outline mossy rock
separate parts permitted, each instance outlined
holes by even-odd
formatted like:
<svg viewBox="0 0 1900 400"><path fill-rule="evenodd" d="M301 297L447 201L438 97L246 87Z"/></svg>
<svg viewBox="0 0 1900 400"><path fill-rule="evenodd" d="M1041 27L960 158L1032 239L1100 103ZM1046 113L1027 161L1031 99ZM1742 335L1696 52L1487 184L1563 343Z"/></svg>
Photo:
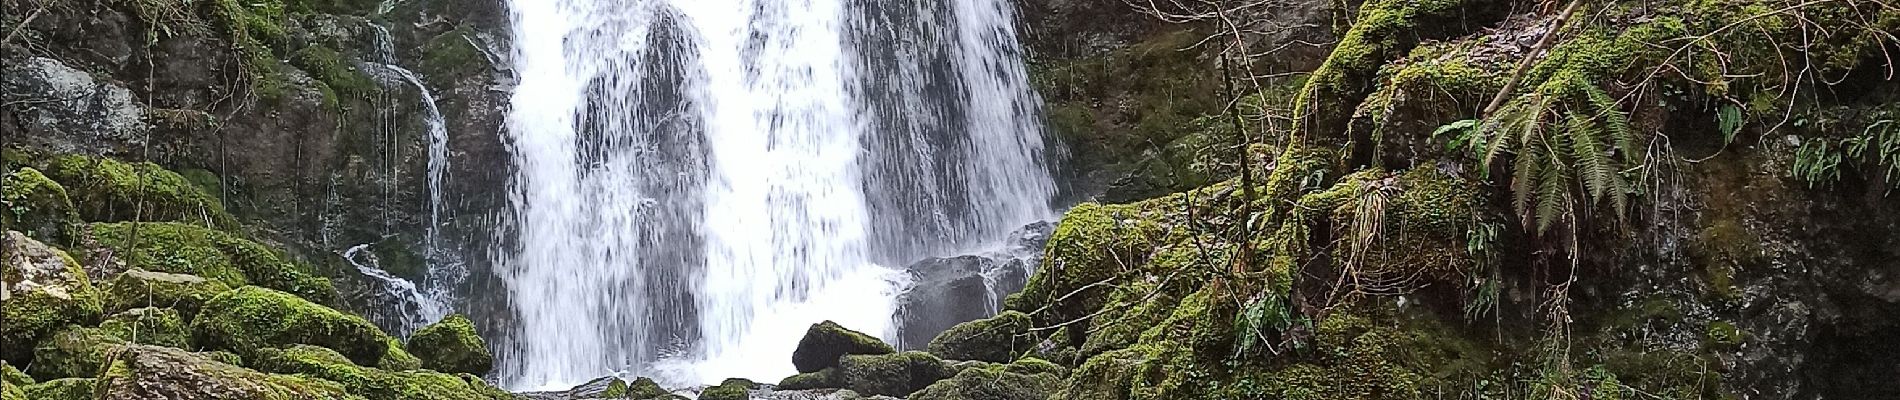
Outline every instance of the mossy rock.
<svg viewBox="0 0 1900 400"><path fill-rule="evenodd" d="M224 232L187 224L163 222L146 223L99 223L91 225L92 235L100 244L109 248L130 267L168 273L191 274L219 281L232 287L250 284L289 292L309 300L328 305L337 304L338 295L332 283L326 278L313 274L307 266L285 260L279 253L264 245Z"/></svg>
<svg viewBox="0 0 1900 400"><path fill-rule="evenodd" d="M33 168L22 168L0 179L0 225L10 230L18 230L38 239L56 242L66 241L73 233L74 226L80 219L64 187Z"/></svg>
<svg viewBox="0 0 1900 400"><path fill-rule="evenodd" d="M287 293L260 287L246 286L219 295L206 304L200 314L191 324L194 342L205 348L232 351L251 360L260 349L298 344L309 344L335 349L359 364L372 365L386 354L390 337L375 326L362 318L319 305Z"/></svg>
<svg viewBox="0 0 1900 400"><path fill-rule="evenodd" d="M92 400L97 379L89 378L62 378L24 387L23 390L28 398L38 400Z"/></svg>
<svg viewBox="0 0 1900 400"><path fill-rule="evenodd" d="M486 347L485 341L476 332L472 321L460 314L455 314L419 330L409 338L407 348L422 360L423 368L454 373L486 374L493 368L493 355Z"/></svg>
<svg viewBox="0 0 1900 400"><path fill-rule="evenodd" d="M282 2L281 8L285 6L285 10L306 13L317 13L347 15L366 15L376 13L382 3L380 0L290 0Z"/></svg>
<svg viewBox="0 0 1900 400"><path fill-rule="evenodd" d="M699 393L698 400L745 400L750 398L749 392L758 385L753 382L748 380L736 378L732 378L724 381L719 385L706 388Z"/></svg>
<svg viewBox="0 0 1900 400"><path fill-rule="evenodd" d="M267 348L258 350L254 365L260 370L277 373L296 374L334 381L342 385L350 393L373 399L407 400L440 399L465 400L512 399L512 395L496 390L478 379L469 380L473 375L457 375L423 370L395 372L359 366L334 350L310 345L297 345L284 348Z"/></svg>
<svg viewBox="0 0 1900 400"><path fill-rule="evenodd" d="M141 269L133 269L122 274L104 286L105 312L116 313L143 307L164 307L176 310L182 318L189 320L195 317L204 304L217 295L230 290L231 286L219 281L206 279L199 276L148 271Z"/></svg>
<svg viewBox="0 0 1900 400"><path fill-rule="evenodd" d="M190 333L184 319L178 311L168 308L147 307L130 310L109 316L98 326L105 332L134 343L179 348L188 348Z"/></svg>
<svg viewBox="0 0 1900 400"><path fill-rule="evenodd" d="M23 386L35 383L34 379L20 370L14 367L12 364L0 361L0 382L10 386Z"/></svg>
<svg viewBox="0 0 1900 400"><path fill-rule="evenodd" d="M929 353L939 357L956 360L975 360L1001 363L1011 361L1034 346L1037 341L1029 335L1032 322L1028 315L1015 311L1005 311L995 317L962 323L940 334L928 344Z"/></svg>
<svg viewBox="0 0 1900 400"><path fill-rule="evenodd" d="M0 400L29 400L22 386L10 384L0 384Z"/></svg>
<svg viewBox="0 0 1900 400"><path fill-rule="evenodd" d="M814 372L797 374L783 379L777 385L778 390L801 390L835 388L842 388L847 385L842 374L836 367Z"/></svg>
<svg viewBox="0 0 1900 400"><path fill-rule="evenodd" d="M100 328L72 326L47 338L34 348L34 360L27 372L39 380L78 377L83 378L96 376L105 360L110 353L127 344L126 340Z"/></svg>
<svg viewBox="0 0 1900 400"><path fill-rule="evenodd" d="M868 395L882 395L898 397L905 397L938 381L951 376L956 372L942 360L925 352L910 351L901 353L874 355L846 355L841 358L838 367L849 389Z"/></svg>
<svg viewBox="0 0 1900 400"><path fill-rule="evenodd" d="M912 400L1040 400L1047 399L1060 389L1065 380L1054 372L1030 373L1014 372L998 366L990 368L974 368L963 370L952 377L935 383L907 397Z"/></svg>
<svg viewBox="0 0 1900 400"><path fill-rule="evenodd" d="M97 400L142 400L157 399L182 400L367 400L362 396L347 394L342 385L324 379L300 376L268 374L227 364L182 350L155 346L132 345L125 348L97 382L98 392L104 393Z"/></svg>
<svg viewBox="0 0 1900 400"><path fill-rule="evenodd" d="M79 156L61 156L48 161L45 175L64 185L80 217L87 221L100 222L133 221L174 221L213 226L222 229L236 229L237 221L225 209L219 200L180 175L148 162L127 163L107 158Z"/></svg>
<svg viewBox="0 0 1900 400"><path fill-rule="evenodd" d="M646 377L639 377L630 382L614 378L610 382L606 390L599 395L603 398L616 399L624 398L631 399L649 399L665 397L671 394L651 379Z"/></svg>
<svg viewBox="0 0 1900 400"><path fill-rule="evenodd" d="M816 372L839 364L840 357L847 355L874 355L895 353L895 349L875 337L845 328L830 320L811 325L793 352L792 360L796 370L802 373Z"/></svg>
<svg viewBox="0 0 1900 400"><path fill-rule="evenodd" d="M1042 265L1032 276L1022 292L1009 303L1010 309L1028 312L1046 306L1046 311L1035 314L1039 321L1068 321L1085 316L1104 305L1110 292L1096 283L1134 272L1146 262L1147 256L1164 237L1169 210L1178 208L1177 203L1183 198L1179 194L1169 197L1122 205L1080 204L1066 212L1049 238Z"/></svg>
<svg viewBox="0 0 1900 400"><path fill-rule="evenodd" d="M405 371L410 370L423 369L423 364L421 359L405 350L395 338L391 337L387 342L387 350L382 358L373 365L378 368L393 371Z"/></svg>
<svg viewBox="0 0 1900 400"><path fill-rule="evenodd" d="M0 243L0 279L4 279L7 292L0 299L0 315L5 315L5 323L0 325L0 358L12 364L27 365L32 356L33 345L45 337L71 324L89 325L98 319L102 311L100 296L79 264L64 252L34 240L17 231L6 231L5 243Z"/></svg>

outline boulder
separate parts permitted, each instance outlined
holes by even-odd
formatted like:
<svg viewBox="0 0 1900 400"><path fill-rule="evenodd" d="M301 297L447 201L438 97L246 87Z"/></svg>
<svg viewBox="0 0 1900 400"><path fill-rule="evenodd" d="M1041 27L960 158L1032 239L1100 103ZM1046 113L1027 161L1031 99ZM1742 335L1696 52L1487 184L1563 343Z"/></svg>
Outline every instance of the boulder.
<svg viewBox="0 0 1900 400"><path fill-rule="evenodd" d="M218 294L231 290L231 286L219 281L209 280L198 276L147 271L142 269L133 269L118 276L104 286L104 307L106 313L115 313L142 307L164 307L175 309L186 321L194 318L203 305Z"/></svg>
<svg viewBox="0 0 1900 400"><path fill-rule="evenodd" d="M363 318L322 306L284 292L253 286L247 286L220 294L206 304L200 314L191 324L194 342L205 348L232 351L250 360L259 349L299 344L310 344L334 349L361 365L373 365L387 353L389 336Z"/></svg>
<svg viewBox="0 0 1900 400"><path fill-rule="evenodd" d="M839 364L841 357L847 355L875 355L896 353L894 348L872 336L845 328L832 321L824 321L810 327L795 349L793 355L793 364L800 373L816 372Z"/></svg>
<svg viewBox="0 0 1900 400"><path fill-rule="evenodd" d="M134 343L179 348L188 348L190 335L186 324L178 311L168 308L145 307L126 311L108 317L99 327L105 332Z"/></svg>
<svg viewBox="0 0 1900 400"><path fill-rule="evenodd" d="M271 348L259 349L253 364L260 370L273 373L296 374L338 382L349 393L372 399L404 400L443 399L468 400L512 400L513 396L467 374L458 375L422 370L395 372L359 366L334 350L310 345L297 345L285 348Z"/></svg>
<svg viewBox="0 0 1900 400"><path fill-rule="evenodd" d="M30 385L35 384L33 379L4 361L0 361L0 400L26 400L27 398L23 388Z"/></svg>
<svg viewBox="0 0 1900 400"><path fill-rule="evenodd" d="M606 389L600 393L598 397L609 398L650 399L666 397L671 394L650 378L639 377L630 382L615 378L611 378Z"/></svg>
<svg viewBox="0 0 1900 400"><path fill-rule="evenodd" d="M1040 260L1043 246L1053 225L1047 222L1039 222L1019 229L1006 241L1007 247L986 253L943 258L928 258L909 265L905 269L915 283L899 297L897 348L903 350L923 350L932 338L957 324L991 316L1000 311L1006 297L1023 289Z"/></svg>
<svg viewBox="0 0 1900 400"><path fill-rule="evenodd" d="M101 394L96 400L143 400L156 399L179 400L366 400L365 397L350 395L338 383L311 377L269 374L235 366L177 349L153 346L127 345L96 383Z"/></svg>
<svg viewBox="0 0 1900 400"><path fill-rule="evenodd" d="M29 103L15 111L22 132L9 132L9 141L28 141L69 152L122 150L114 147L142 143L150 127L144 120L145 109L133 91L121 85L95 80L92 75L51 58L37 57L8 58L0 70L0 89L17 95L61 100Z"/></svg>
<svg viewBox="0 0 1900 400"><path fill-rule="evenodd" d="M1055 394L1065 382L1062 375L1066 370L1045 361L1028 359L1026 363L993 366L986 368L972 368L963 370L951 378L936 382L908 397L912 400L1044 400Z"/></svg>
<svg viewBox="0 0 1900 400"><path fill-rule="evenodd" d="M73 225L80 220L63 186L45 176L38 170L31 168L22 168L0 179L0 203L6 206L7 212L0 212L0 226L23 232L30 237L51 241L64 241L71 237Z"/></svg>
<svg viewBox="0 0 1900 400"><path fill-rule="evenodd" d="M23 391L27 398L38 400L93 400L94 389L96 380L91 378L62 378L24 387Z"/></svg>
<svg viewBox="0 0 1900 400"><path fill-rule="evenodd" d="M724 381L719 385L706 388L699 393L698 400L745 400L750 398L750 391L756 387L756 383L749 380L736 378L731 378Z"/></svg>
<svg viewBox="0 0 1900 400"><path fill-rule="evenodd" d="M836 368L829 368L816 372L798 374L785 378L778 383L777 390L802 390L815 389L842 388L846 386L842 373Z"/></svg>
<svg viewBox="0 0 1900 400"><path fill-rule="evenodd" d="M492 369L494 359L482 337L478 335L472 322L463 315L456 314L421 329L410 337L407 348L420 359L424 368L445 372L457 373L486 374Z"/></svg>
<svg viewBox="0 0 1900 400"><path fill-rule="evenodd" d="M1037 342L1030 334L1031 320L1027 315L1016 311L1006 311L994 317L962 323L944 332L931 341L928 347L931 354L948 359L984 361L1002 363L1014 360L1021 354L1034 348Z"/></svg>
<svg viewBox="0 0 1900 400"><path fill-rule="evenodd" d="M72 326L47 338L34 348L34 359L27 372L34 377L41 380L75 377L96 377L103 362L111 352L127 344L126 340L99 328Z"/></svg>
<svg viewBox="0 0 1900 400"><path fill-rule="evenodd" d="M46 245L16 231L7 231L0 246L0 295L0 315L5 315L5 323L0 325L0 359L19 365L27 365L34 345L44 337L70 324L88 325L99 318L102 308L98 293L78 263L64 252Z"/></svg>
<svg viewBox="0 0 1900 400"><path fill-rule="evenodd" d="M925 352L910 351L900 353L876 355L847 355L840 359L838 368L847 388L863 394L905 397L938 381L952 376L956 371L940 359Z"/></svg>

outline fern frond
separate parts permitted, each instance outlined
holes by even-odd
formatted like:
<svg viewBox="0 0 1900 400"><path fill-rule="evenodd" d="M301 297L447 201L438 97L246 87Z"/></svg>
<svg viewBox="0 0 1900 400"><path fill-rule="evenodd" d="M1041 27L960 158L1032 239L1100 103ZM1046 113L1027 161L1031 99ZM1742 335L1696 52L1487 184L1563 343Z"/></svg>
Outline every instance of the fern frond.
<svg viewBox="0 0 1900 400"><path fill-rule="evenodd" d="M1536 224L1537 232L1541 234L1546 233L1551 225L1569 211L1572 203L1567 200L1567 192L1565 183L1569 180L1562 168L1553 166L1544 170L1537 190L1538 208L1534 217Z"/></svg>

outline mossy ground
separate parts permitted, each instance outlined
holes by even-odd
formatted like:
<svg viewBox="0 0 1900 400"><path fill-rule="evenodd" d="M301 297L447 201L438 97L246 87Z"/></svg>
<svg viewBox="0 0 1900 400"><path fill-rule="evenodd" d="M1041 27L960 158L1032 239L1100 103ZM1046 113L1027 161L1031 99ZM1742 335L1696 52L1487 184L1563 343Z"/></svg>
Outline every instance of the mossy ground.
<svg viewBox="0 0 1900 400"><path fill-rule="evenodd" d="M89 226L94 241L114 250L113 254L131 267L161 272L196 275L234 287L252 284L285 291L322 304L335 304L337 300L336 290L328 279L317 275L307 266L285 260L285 256L266 246L229 233L182 223L100 223Z"/></svg>

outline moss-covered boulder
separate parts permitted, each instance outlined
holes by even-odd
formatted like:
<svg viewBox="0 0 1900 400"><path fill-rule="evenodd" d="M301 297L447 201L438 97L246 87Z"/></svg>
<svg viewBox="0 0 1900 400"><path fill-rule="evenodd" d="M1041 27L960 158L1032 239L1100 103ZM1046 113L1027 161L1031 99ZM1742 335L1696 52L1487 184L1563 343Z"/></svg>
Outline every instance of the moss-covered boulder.
<svg viewBox="0 0 1900 400"><path fill-rule="evenodd" d="M931 354L947 359L998 362L1010 362L1039 343L1030 335L1031 321L1027 315L1016 311L1006 311L994 317L961 323L940 334L928 344L928 349Z"/></svg>
<svg viewBox="0 0 1900 400"><path fill-rule="evenodd" d="M228 214L218 199L180 175L148 162L127 163L103 157L64 156L51 159L44 170L45 175L64 185L80 217L88 221L102 222L121 221L175 221L232 229L237 226L236 219Z"/></svg>
<svg viewBox="0 0 1900 400"><path fill-rule="evenodd" d="M289 261L267 246L225 232L189 224L162 222L144 223L101 223L89 225L95 241L109 249L130 267L162 272L195 275L222 282L232 287L250 284L284 291L321 304L337 305L338 294L330 281L311 272L309 267Z"/></svg>
<svg viewBox="0 0 1900 400"><path fill-rule="evenodd" d="M222 282L192 275L176 274L133 269L118 276L103 287L105 313L116 313L143 307L163 307L176 310L186 321L195 317L203 305L218 294L229 291L232 287Z"/></svg>
<svg viewBox="0 0 1900 400"><path fill-rule="evenodd" d="M907 397L913 400L1045 400L1057 392L1065 381L1058 366L1038 360L1030 364L1019 367L1014 364L993 366L988 368L971 368L963 370L950 378L937 382Z"/></svg>
<svg viewBox="0 0 1900 400"><path fill-rule="evenodd" d="M630 382L611 377L606 389L598 396L603 398L616 399L650 399L666 397L671 394L651 379L646 377L639 377Z"/></svg>
<svg viewBox="0 0 1900 400"><path fill-rule="evenodd" d="M188 222L202 226L216 226L222 229L237 229L237 220L224 211L224 204L179 174L150 163L127 163L106 157L86 157L82 155L64 155L47 161L45 174L64 185L81 217L90 222Z"/></svg>
<svg viewBox="0 0 1900 400"><path fill-rule="evenodd" d="M756 387L756 383L749 380L734 378L724 380L720 385L706 388L699 393L698 400L745 400L750 398L749 392Z"/></svg>
<svg viewBox="0 0 1900 400"><path fill-rule="evenodd" d="M0 384L0 400L27 400L27 396L23 390L24 386L9 384Z"/></svg>
<svg viewBox="0 0 1900 400"><path fill-rule="evenodd" d="M229 350L251 359L259 349L300 344L310 344L334 349L360 364L373 365L387 352L389 336L365 319L316 304L285 292L254 286L246 286L219 295L206 304L198 317L191 324L194 342L207 349Z"/></svg>
<svg viewBox="0 0 1900 400"><path fill-rule="evenodd" d="M168 308L145 307L126 311L109 316L99 326L103 331L131 342L135 343L180 348L188 348L190 335L185 321L178 311Z"/></svg>
<svg viewBox="0 0 1900 400"><path fill-rule="evenodd" d="M493 357L482 338L477 333L472 322L463 315L457 314L423 328L410 337L407 348L421 360L424 368L445 372L457 373L486 374L493 368Z"/></svg>
<svg viewBox="0 0 1900 400"><path fill-rule="evenodd" d="M23 390L28 398L38 400L91 400L93 397L96 380L91 378L62 378L24 387Z"/></svg>
<svg viewBox="0 0 1900 400"><path fill-rule="evenodd" d="M845 328L832 321L825 321L811 326L794 351L792 361L797 370L802 373L816 372L839 364L840 357L854 354L864 355L893 354L896 349L872 336Z"/></svg>
<svg viewBox="0 0 1900 400"><path fill-rule="evenodd" d="M842 388L846 386L843 376L839 369L834 367L815 372L797 374L783 379L778 383L777 388L781 390L799 390L833 388Z"/></svg>
<svg viewBox="0 0 1900 400"><path fill-rule="evenodd" d="M326 380L303 376L268 374L227 364L178 349L153 346L127 345L96 383L101 400L142 400L157 399L180 400L368 400L364 397L347 394L342 385Z"/></svg>
<svg viewBox="0 0 1900 400"><path fill-rule="evenodd" d="M63 241L71 235L74 224L80 221L64 187L32 168L22 168L0 179L0 226L24 232L29 236L48 241Z"/></svg>
<svg viewBox="0 0 1900 400"><path fill-rule="evenodd" d="M103 362L110 353L127 344L126 340L99 328L72 326L47 338L34 348L34 359L27 372L34 377L41 380L75 377L93 377L97 375Z"/></svg>
<svg viewBox="0 0 1900 400"><path fill-rule="evenodd" d="M350 393L373 399L406 400L438 399L447 400L511 400L512 396L498 390L471 375L456 375L423 370L395 372L359 366L334 350L310 345L298 345L285 348L267 348L258 350L253 365L263 371L278 373L297 374L333 381L341 384Z"/></svg>
<svg viewBox="0 0 1900 400"><path fill-rule="evenodd" d="M70 324L88 325L99 318L102 308L99 294L77 262L64 252L46 245L17 231L7 231L0 247L0 290L0 315L4 315L5 323L0 325L0 359L19 365L27 365L32 355L33 346L46 336Z"/></svg>
<svg viewBox="0 0 1900 400"><path fill-rule="evenodd" d="M892 354L870 355L848 355L841 357L838 368L848 388L864 394L904 397L931 384L954 375L955 370L941 359L924 352L911 351Z"/></svg>
<svg viewBox="0 0 1900 400"><path fill-rule="evenodd" d="M395 338L391 337L387 342L387 350L382 358L381 358L373 365L378 368L393 371L404 371L409 370L422 369L423 365L420 359L403 348Z"/></svg>

